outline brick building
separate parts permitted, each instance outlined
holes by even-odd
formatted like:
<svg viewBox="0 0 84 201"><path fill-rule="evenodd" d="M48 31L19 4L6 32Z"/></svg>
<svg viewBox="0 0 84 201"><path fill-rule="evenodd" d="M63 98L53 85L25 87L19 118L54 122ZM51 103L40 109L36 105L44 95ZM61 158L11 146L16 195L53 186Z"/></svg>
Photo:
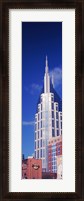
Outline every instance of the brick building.
<svg viewBox="0 0 84 201"><path fill-rule="evenodd" d="M22 162L22 179L27 179L27 163L28 159L23 159Z"/></svg>
<svg viewBox="0 0 84 201"><path fill-rule="evenodd" d="M47 172L42 172L42 179L57 179L57 173Z"/></svg>
<svg viewBox="0 0 84 201"><path fill-rule="evenodd" d="M42 160L40 159L36 159L33 157L28 157L28 159L24 159L22 162L22 178L27 179L41 179L42 177Z"/></svg>
<svg viewBox="0 0 84 201"><path fill-rule="evenodd" d="M48 171L52 173L57 173L57 159L59 161L58 157L61 157L62 155L62 136L60 135L61 136L57 136L50 139L48 145ZM58 163L59 165L59 162Z"/></svg>

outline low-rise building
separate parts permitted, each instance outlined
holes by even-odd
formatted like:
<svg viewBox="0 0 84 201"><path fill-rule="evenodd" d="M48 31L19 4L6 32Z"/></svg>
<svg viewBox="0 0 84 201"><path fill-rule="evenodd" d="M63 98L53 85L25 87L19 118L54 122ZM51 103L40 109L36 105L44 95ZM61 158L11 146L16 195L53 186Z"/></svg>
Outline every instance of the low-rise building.
<svg viewBox="0 0 84 201"><path fill-rule="evenodd" d="M42 179L57 179L57 173L47 172L42 172Z"/></svg>
<svg viewBox="0 0 84 201"><path fill-rule="evenodd" d="M27 179L27 163L28 159L23 159L22 162L22 179Z"/></svg>
<svg viewBox="0 0 84 201"><path fill-rule="evenodd" d="M27 179L42 179L42 160L40 159L36 159L33 157L28 157L28 159L23 160L22 163L22 178Z"/></svg>

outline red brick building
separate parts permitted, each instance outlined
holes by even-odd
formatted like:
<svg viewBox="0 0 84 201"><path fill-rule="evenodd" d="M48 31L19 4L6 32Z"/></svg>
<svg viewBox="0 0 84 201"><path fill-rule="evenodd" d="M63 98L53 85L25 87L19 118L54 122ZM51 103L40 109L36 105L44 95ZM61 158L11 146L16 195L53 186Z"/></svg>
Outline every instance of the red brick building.
<svg viewBox="0 0 84 201"><path fill-rule="evenodd" d="M24 178L27 179L25 178L30 179L42 179L42 160L40 159L36 159L33 157L28 157L28 159L24 159L22 163L22 178Z"/></svg>
<svg viewBox="0 0 84 201"><path fill-rule="evenodd" d="M57 179L57 173L47 172L42 172L42 179Z"/></svg>
<svg viewBox="0 0 84 201"><path fill-rule="evenodd" d="M57 136L56 139L56 156L62 155L62 136L60 135L61 136Z"/></svg>
<svg viewBox="0 0 84 201"><path fill-rule="evenodd" d="M62 136L61 135L59 136L53 137L49 140L48 147L48 171L52 173L53 171L53 173L57 173L57 158L58 156L62 156Z"/></svg>
<svg viewBox="0 0 84 201"><path fill-rule="evenodd" d="M27 163L28 159L24 159L23 161L22 159L22 179L27 179Z"/></svg>

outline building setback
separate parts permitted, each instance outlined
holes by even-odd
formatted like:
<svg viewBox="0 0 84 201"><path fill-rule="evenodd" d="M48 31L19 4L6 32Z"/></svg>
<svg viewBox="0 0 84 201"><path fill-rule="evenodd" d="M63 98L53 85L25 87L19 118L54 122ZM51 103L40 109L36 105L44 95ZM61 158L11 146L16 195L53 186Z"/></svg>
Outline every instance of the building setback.
<svg viewBox="0 0 84 201"><path fill-rule="evenodd" d="M38 101L36 114L35 115L35 158L38 159L42 159L42 171L44 171L48 172L48 142L52 137L56 137L57 136L62 135L62 102L60 98L56 92L53 86L53 83L51 82L48 67L48 60L46 56L45 74L44 77L44 85Z"/></svg>

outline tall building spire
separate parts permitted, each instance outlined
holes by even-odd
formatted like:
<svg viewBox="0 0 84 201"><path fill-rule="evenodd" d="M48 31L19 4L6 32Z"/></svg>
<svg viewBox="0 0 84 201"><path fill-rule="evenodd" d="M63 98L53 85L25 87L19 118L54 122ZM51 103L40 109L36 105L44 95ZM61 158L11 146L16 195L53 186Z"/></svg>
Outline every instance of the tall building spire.
<svg viewBox="0 0 84 201"><path fill-rule="evenodd" d="M48 73L48 59L46 55L46 64L45 69L45 73Z"/></svg>
<svg viewBox="0 0 84 201"><path fill-rule="evenodd" d="M44 83L44 93L49 93L50 91L50 79L48 69L48 60L46 55L45 69Z"/></svg>

